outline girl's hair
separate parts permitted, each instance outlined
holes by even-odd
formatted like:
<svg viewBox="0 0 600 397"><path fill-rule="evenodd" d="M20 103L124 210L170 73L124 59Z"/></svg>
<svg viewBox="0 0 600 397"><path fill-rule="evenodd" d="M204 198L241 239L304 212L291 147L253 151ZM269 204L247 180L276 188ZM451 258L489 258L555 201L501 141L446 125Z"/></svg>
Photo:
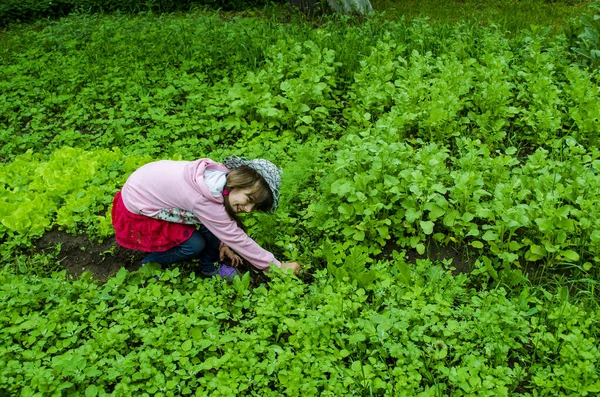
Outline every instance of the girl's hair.
<svg viewBox="0 0 600 397"><path fill-rule="evenodd" d="M226 183L224 187L225 190L252 188L250 195L254 204L254 208L259 211L266 212L272 208L273 204L273 195L265 179L255 170L248 166L241 166L232 170L227 176ZM241 228L245 230L244 226L231 207L229 203L229 197L227 194L224 198L226 211L229 215Z"/></svg>

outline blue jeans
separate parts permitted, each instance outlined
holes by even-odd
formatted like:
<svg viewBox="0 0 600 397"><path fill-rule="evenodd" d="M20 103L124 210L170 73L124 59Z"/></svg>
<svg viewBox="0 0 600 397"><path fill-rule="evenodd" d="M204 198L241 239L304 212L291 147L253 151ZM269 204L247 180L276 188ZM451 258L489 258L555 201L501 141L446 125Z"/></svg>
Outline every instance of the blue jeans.
<svg viewBox="0 0 600 397"><path fill-rule="evenodd" d="M219 254L220 240L205 227L201 225L199 230L194 231L189 239L178 245L164 252L154 252L150 254L142 260L142 264L153 262L162 265L167 265L181 261L194 259L196 258L200 260L200 272L206 276L212 276L219 272Z"/></svg>

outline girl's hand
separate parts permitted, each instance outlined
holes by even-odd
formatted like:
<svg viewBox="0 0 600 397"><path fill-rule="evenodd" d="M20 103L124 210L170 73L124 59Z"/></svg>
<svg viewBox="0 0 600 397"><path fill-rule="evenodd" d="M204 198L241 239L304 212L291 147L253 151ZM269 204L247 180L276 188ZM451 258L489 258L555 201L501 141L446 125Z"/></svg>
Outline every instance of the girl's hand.
<svg viewBox="0 0 600 397"><path fill-rule="evenodd" d="M287 263L282 263L281 268L284 269L292 269L295 275L297 275L301 268L300 264L299 264L296 262L289 262Z"/></svg>
<svg viewBox="0 0 600 397"><path fill-rule="evenodd" d="M221 261L223 261L226 256L231 262L232 267L236 267L242 263L242 258L236 254L233 250L226 246L221 246L219 250L219 256Z"/></svg>

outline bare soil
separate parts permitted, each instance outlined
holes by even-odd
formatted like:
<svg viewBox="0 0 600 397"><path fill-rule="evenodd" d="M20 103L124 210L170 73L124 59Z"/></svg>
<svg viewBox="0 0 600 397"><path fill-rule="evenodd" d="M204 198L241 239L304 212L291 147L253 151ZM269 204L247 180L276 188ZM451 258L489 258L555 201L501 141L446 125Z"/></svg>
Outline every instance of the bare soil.
<svg viewBox="0 0 600 397"><path fill-rule="evenodd" d="M421 255L414 249L409 249L403 248L391 241L387 243L382 252L375 259L392 259L392 252L398 252L405 251L405 259L407 263L416 264L417 260L422 259L429 259L436 262L444 262L449 263L449 266L453 268L453 274L467 273L471 271L478 255L461 246L455 245L441 245L431 238L427 243L425 252Z"/></svg>
<svg viewBox="0 0 600 397"><path fill-rule="evenodd" d="M60 263L60 268L65 269L69 277L78 278L85 272L90 271L94 279L99 281L104 282L114 275L123 267L129 271L138 270L141 266L141 262L147 254L146 252L130 250L122 247L117 243L114 236L100 243L91 241L84 235L73 235L57 230L52 230L39 239L36 244L36 252L50 254L55 252L58 244L60 249L57 259ZM197 270L197 264L193 262L182 262L177 264L184 275ZM252 281L262 280L260 272L253 271ZM242 272L252 269L245 265L241 265L238 269Z"/></svg>
<svg viewBox="0 0 600 397"><path fill-rule="evenodd" d="M117 272L122 266L131 271L139 269L142 260L147 254L143 252L128 250L118 245L113 237L101 243L90 241L86 236L72 235L62 231L52 230L37 241L37 252L53 253L58 245L60 245L60 252L57 258L69 276L78 278L86 271L90 271L95 279L105 281Z"/></svg>
<svg viewBox="0 0 600 397"><path fill-rule="evenodd" d="M57 245L61 248L57 258L62 268L66 270L68 275L77 279L86 271L91 272L94 279L104 282L115 274L123 267L130 271L134 271L140 268L142 259L147 255L145 252L129 250L117 245L114 236L100 243L89 240L86 236L69 234L63 231L52 230L37 241L36 252L52 253L56 251ZM455 274L470 272L476 256L459 247L441 246L431 239L428 243L425 254L420 254L415 250L407 250L398 246L392 242L388 243L376 259L391 259L394 251L398 252L405 251L405 258L408 263L415 263L419 259L430 259L434 261L451 261L451 266ZM305 274L302 278L305 282L311 282L311 277ZM253 278L260 278L256 273Z"/></svg>

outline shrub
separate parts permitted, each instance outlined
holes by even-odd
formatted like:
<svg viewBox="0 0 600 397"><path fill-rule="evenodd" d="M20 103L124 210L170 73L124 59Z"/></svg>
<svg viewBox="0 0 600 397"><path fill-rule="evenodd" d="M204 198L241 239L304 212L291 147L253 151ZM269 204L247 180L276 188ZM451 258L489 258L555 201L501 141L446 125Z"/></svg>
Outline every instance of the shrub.
<svg viewBox="0 0 600 397"><path fill-rule="evenodd" d="M149 1L133 0L9 0L4 0L0 6L0 27L8 26L10 23L31 21L43 18L53 18L65 16L73 12L95 13L100 12L114 12L135 13L148 11L162 13L188 10L194 6L203 6L215 8L239 10L250 7L264 5L270 1L266 0L156 0Z"/></svg>

